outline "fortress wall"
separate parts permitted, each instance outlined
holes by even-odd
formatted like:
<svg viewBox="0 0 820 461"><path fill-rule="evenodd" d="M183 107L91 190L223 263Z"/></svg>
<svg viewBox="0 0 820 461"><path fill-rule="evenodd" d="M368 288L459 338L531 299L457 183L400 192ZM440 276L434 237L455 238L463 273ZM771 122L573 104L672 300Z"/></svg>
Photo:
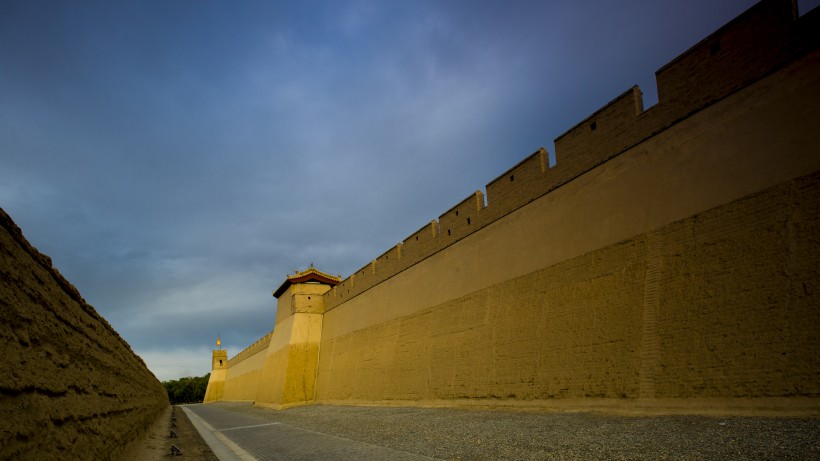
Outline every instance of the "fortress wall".
<svg viewBox="0 0 820 461"><path fill-rule="evenodd" d="M446 246L449 242L445 239L438 238L440 228L438 220L434 220L411 235L403 242L395 248L395 258L393 262L382 266L377 258L376 264L370 263L357 271L337 285L324 295L326 309L330 309L346 300L356 296L392 276L406 269ZM385 260L390 257L391 252L389 250L379 258Z"/></svg>
<svg viewBox="0 0 820 461"><path fill-rule="evenodd" d="M236 360L236 357L230 360L223 387L223 399L237 401L252 401L256 400L261 376L265 363L268 352L268 345L266 342L263 347L255 347L252 353L247 354L240 360ZM271 336L270 334L263 337L270 340Z"/></svg>
<svg viewBox="0 0 820 461"><path fill-rule="evenodd" d="M820 340L815 333L820 330L820 290L820 187L820 171L731 204L664 227L660 233L659 258L663 276L657 282L660 295L657 320L657 329L660 345L655 387L659 395L691 396L820 396L820 382L817 378L820 367Z"/></svg>
<svg viewBox="0 0 820 461"><path fill-rule="evenodd" d="M820 277L816 262L820 259L820 173L814 173L611 245L446 302L439 305L323 341L317 401L323 403L411 401L450 402L464 399L541 400L560 398L703 398L820 396L817 329L820 325L816 311L820 293L815 288ZM660 294L653 325L648 325L646 295L655 285ZM659 261L660 273L652 278L648 269Z"/></svg>
<svg viewBox="0 0 820 461"><path fill-rule="evenodd" d="M297 304L297 311L277 321L275 329L229 361L223 388L223 396L217 400L240 401L252 401L258 405L280 408L302 404L314 398L319 349L319 342L322 331L322 315L313 311L322 310L306 299L302 299ZM292 285L278 298L290 306L290 297L300 297L315 296L327 287L321 285L309 286ZM219 386L218 380L212 379L209 385Z"/></svg>
<svg viewBox="0 0 820 461"><path fill-rule="evenodd" d="M364 292L332 307L324 316L317 401L326 402L404 398L444 399L500 397L535 398L598 396L691 397L790 396L772 384L781 381L809 396L817 395L809 376L819 369L805 354L817 350L808 338L816 316L807 300L800 306L755 303L757 298L770 299L782 289L788 299L799 295L782 279L773 290L746 281L771 277L762 266L770 262L751 251L776 222L741 217L784 206L765 194L747 203L741 199L774 187L780 192L800 189L791 180L820 170L816 132L820 132L820 53L815 52L676 124L545 195L491 223ZM701 253L684 254L687 265L707 272L695 280L686 272L664 272L667 261L656 256L678 241L663 242L662 236L681 226L699 228L711 210L719 210L714 230L724 236L701 247ZM743 354L754 353L731 344L751 344L765 334L786 351L779 363L766 350L756 354L763 362L755 367ZM818 280L810 268L816 253L779 253L779 265L792 261L803 269L787 272L787 280ZM507 332L527 332L538 339L514 349L499 342ZM760 312L788 316L789 331L782 332ZM804 201L794 204L795 216L818 216L811 203ZM702 287L674 300L676 284L702 283ZM705 351L691 347L685 335L709 337ZM784 360L802 363L802 376L780 365ZM759 275L755 278L725 266L732 261ZM707 295L721 285L726 292L709 304ZM715 310L720 301L732 306L727 312ZM790 245L809 247L805 236ZM729 242L741 238L745 253ZM529 373L516 378L513 370L521 368ZM720 367L737 359L737 366ZM745 320L743 312L758 318Z"/></svg>
<svg viewBox="0 0 820 461"><path fill-rule="evenodd" d="M167 394L161 384L130 347L62 275L53 267L50 259L32 247L8 215L0 209L0 312L3 320L0 330L4 359L0 364L0 459L111 459L121 455L127 444L135 442L168 405Z"/></svg>
<svg viewBox="0 0 820 461"><path fill-rule="evenodd" d="M693 85L663 94L659 103L644 112L639 88L633 87L555 140L557 164L549 169L542 148L488 184L486 205L479 190L359 270L324 295L324 317L297 314L277 322L265 362L256 402L278 407L309 402L312 391L319 403L432 402L504 400L516 402L564 398L720 399L743 397L817 397L817 305L818 221L820 70L817 9L792 25L794 1L765 0L659 71L659 85L691 78ZM739 81L724 75L743 54L756 54L755 39L743 40L771 13L786 40ZM722 63L700 65L704 51ZM712 56L715 39L722 44Z"/></svg>
<svg viewBox="0 0 820 461"><path fill-rule="evenodd" d="M331 308L376 285L531 201L563 185L711 104L766 76L816 46L818 39L812 28L818 26L820 13L814 10L798 20L795 0L763 0L691 48L656 72L659 103L644 111L641 88L632 87L554 140L557 165L547 168L546 151L541 149L491 182L487 186L487 204L467 226L465 220L455 234L447 235L448 225L435 220L404 240L399 262L384 266L376 264L367 276L359 270L326 295L326 308Z"/></svg>
<svg viewBox="0 0 820 461"><path fill-rule="evenodd" d="M522 207L424 260L425 268L419 269L414 265L368 290L368 301L346 296L343 303L327 309L326 319L351 316L350 328L355 329L368 319L378 320L391 315L398 317L456 298L483 287L513 278L662 226L816 170L820 165L816 150L818 123L815 114L820 113L820 53L814 53L793 65L694 115L587 173ZM413 235L432 240L433 222ZM336 323L325 321L325 336L334 334ZM342 310L352 312L368 312L367 315L342 314ZM404 253L415 239L411 238L403 246ZM368 307L386 303L392 306Z"/></svg>
<svg viewBox="0 0 820 461"><path fill-rule="evenodd" d="M269 346L270 341L273 331L271 331L248 347L236 355L228 361L229 366L234 366L246 359L255 355Z"/></svg>
<svg viewBox="0 0 820 461"><path fill-rule="evenodd" d="M322 314L295 313L275 328L260 376L260 384L256 397L256 404L276 408L284 408L312 401L314 396L319 352L319 344L322 332ZM227 396L225 400L233 400Z"/></svg>
<svg viewBox="0 0 820 461"><path fill-rule="evenodd" d="M609 248L605 251L474 292L439 305L323 341L317 402L383 401L394 400L425 401L469 399L536 399L574 395L587 395L619 397L638 390L637 362L631 353L641 345L633 333L640 325L640 311L634 308L640 298L640 286L630 274L643 272L636 256L642 248L632 244ZM600 301L605 289L612 291L617 286L620 297L609 301L622 308L596 312L594 300ZM625 255L633 262L629 269L613 274L606 274L606 268L621 264Z"/></svg>

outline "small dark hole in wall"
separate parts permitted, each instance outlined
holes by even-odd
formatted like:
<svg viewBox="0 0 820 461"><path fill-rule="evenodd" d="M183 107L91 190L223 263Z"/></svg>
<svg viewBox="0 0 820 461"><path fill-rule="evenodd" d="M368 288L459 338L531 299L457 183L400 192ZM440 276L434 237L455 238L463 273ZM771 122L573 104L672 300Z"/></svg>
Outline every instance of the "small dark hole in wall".
<svg viewBox="0 0 820 461"><path fill-rule="evenodd" d="M448 234L449 237L451 235L451 231L449 228L447 232Z"/></svg>
<svg viewBox="0 0 820 461"><path fill-rule="evenodd" d="M471 223L471 219L469 218L467 218L467 224L470 225Z"/></svg>
<svg viewBox="0 0 820 461"><path fill-rule="evenodd" d="M509 179L510 179L511 182L515 180L515 179L514 175L510 175Z"/></svg>
<svg viewBox="0 0 820 461"><path fill-rule="evenodd" d="M418 241L419 237L417 236L416 235L415 240Z"/></svg>
<svg viewBox="0 0 820 461"><path fill-rule="evenodd" d="M596 122L592 122L590 125L590 130L593 131L597 129L597 124Z"/></svg>
<svg viewBox="0 0 820 461"><path fill-rule="evenodd" d="M720 50L720 43L718 40L710 45L710 52L712 56L716 55Z"/></svg>
<svg viewBox="0 0 820 461"><path fill-rule="evenodd" d="M456 217L457 216L459 215L459 211L457 209L455 212Z"/></svg>
<svg viewBox="0 0 820 461"><path fill-rule="evenodd" d="M219 361L220 367L223 363L222 359L221 358Z"/></svg>
<svg viewBox="0 0 820 461"><path fill-rule="evenodd" d="M312 299L310 298L312 297L308 296L308 300Z"/></svg>

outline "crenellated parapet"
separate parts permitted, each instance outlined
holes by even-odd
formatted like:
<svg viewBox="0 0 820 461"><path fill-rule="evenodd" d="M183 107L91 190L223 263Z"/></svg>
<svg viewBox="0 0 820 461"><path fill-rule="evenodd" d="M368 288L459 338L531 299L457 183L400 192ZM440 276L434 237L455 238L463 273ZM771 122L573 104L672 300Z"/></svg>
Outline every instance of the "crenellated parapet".
<svg viewBox="0 0 820 461"><path fill-rule="evenodd" d="M454 240L472 233L474 228L479 225L479 220L484 216L483 213L485 206L484 194L480 191L475 191L472 195L466 198L443 214L438 217L439 229L443 238L452 239Z"/></svg>
<svg viewBox="0 0 820 461"><path fill-rule="evenodd" d="M273 330L243 350L227 361L227 366L233 366L252 356L268 347L271 338L273 334Z"/></svg>
<svg viewBox="0 0 820 461"><path fill-rule="evenodd" d="M796 0L763 0L659 69L656 74L659 103L645 110L641 88L633 86L555 139L554 144L556 163L550 168L547 149L541 148L486 185L486 194L477 191L344 280L325 295L325 309L329 310L451 245L567 183L703 109L772 73L819 46L820 12L816 9L798 18Z"/></svg>
<svg viewBox="0 0 820 461"><path fill-rule="evenodd" d="M796 0L766 0L755 5L658 70L656 76L659 99L670 116L685 116L759 79L792 60L802 47L798 30L798 14Z"/></svg>
<svg viewBox="0 0 820 461"><path fill-rule="evenodd" d="M488 203L482 221L493 221L505 215L523 205L548 192L555 182L550 180L551 176L549 165L548 152L542 147L510 169L505 172L486 185Z"/></svg>
<svg viewBox="0 0 820 461"><path fill-rule="evenodd" d="M637 85L629 89L555 139L555 149L558 169L554 180L556 186L570 180L613 157L650 136L653 131L647 127L654 124L646 122L654 116L653 112L644 112L643 105L642 92Z"/></svg>

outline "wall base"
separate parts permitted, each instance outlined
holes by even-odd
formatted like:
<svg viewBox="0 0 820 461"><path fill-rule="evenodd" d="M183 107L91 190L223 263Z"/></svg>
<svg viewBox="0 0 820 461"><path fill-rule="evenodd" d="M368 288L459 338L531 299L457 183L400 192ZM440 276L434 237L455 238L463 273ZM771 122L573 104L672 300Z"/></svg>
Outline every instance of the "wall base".
<svg viewBox="0 0 820 461"><path fill-rule="evenodd" d="M428 400L421 401L411 400L356 401L352 400L324 401L320 405L361 406L382 406L436 408L460 408L474 410L487 410L541 412L600 412L612 414L636 416L678 415L731 416L811 417L820 417L820 398L800 397L788 398L750 398L654 399L597 399L591 398L573 399L537 400L530 401L490 399Z"/></svg>

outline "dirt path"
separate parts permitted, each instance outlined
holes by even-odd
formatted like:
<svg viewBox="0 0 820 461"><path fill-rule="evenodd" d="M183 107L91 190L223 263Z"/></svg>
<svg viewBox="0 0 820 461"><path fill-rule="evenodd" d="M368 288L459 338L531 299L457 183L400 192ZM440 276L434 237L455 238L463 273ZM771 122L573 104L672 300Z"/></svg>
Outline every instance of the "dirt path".
<svg viewBox="0 0 820 461"><path fill-rule="evenodd" d="M153 425L141 444L123 458L127 460L140 461L153 461L175 459L214 461L219 461L191 423L185 413L178 408L169 407L166 411ZM179 458L170 455L172 444L182 450L183 456ZM176 438L170 437L170 430L175 430ZM172 420L172 414L176 416L176 420Z"/></svg>

